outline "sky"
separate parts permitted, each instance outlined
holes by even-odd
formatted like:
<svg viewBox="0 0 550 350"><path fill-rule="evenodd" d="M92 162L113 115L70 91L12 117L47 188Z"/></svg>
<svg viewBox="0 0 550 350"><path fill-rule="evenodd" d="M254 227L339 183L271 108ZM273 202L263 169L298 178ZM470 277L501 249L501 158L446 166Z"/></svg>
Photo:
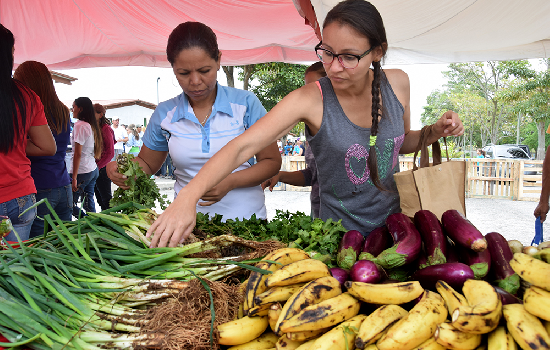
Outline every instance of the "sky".
<svg viewBox="0 0 550 350"><path fill-rule="evenodd" d="M59 70L58 72L78 79L70 85L56 83L55 87L60 100L70 106L75 99L82 96L89 97L92 101L105 100L136 99L157 104L157 92L159 101L167 100L183 92L177 82L171 68L139 67L99 67L97 68L86 68L70 70ZM383 68L398 68L404 70L409 76L411 88L411 128L420 130L420 117L428 95L434 90L441 89L445 81L441 72L447 68L447 64L424 64L418 65L383 66ZM219 84L226 85L226 79L222 69L218 73ZM236 87L242 88L242 82L236 81Z"/></svg>

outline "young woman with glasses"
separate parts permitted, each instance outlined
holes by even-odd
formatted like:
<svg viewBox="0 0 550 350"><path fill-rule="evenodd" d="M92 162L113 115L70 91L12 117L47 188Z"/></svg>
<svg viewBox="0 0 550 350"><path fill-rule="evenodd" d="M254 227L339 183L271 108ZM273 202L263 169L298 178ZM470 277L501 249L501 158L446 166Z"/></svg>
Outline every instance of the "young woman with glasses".
<svg viewBox="0 0 550 350"><path fill-rule="evenodd" d="M328 76L290 93L263 118L241 135L229 143L211 159L180 193L178 197L151 227L147 235L153 234L152 246L176 245L190 234L195 224L195 204L202 195L255 152L286 134L301 120L306 123L306 138L316 159L321 200L320 219L340 220L348 230L355 229L367 234L375 228L385 224L387 216L400 210L400 201L392 175L399 170L398 154L414 152L421 132L410 130L409 79L402 70L382 70L380 62L385 55L388 45L381 16L373 5L363 0L346 0L335 6L328 14L323 25L322 42L315 48ZM463 125L456 113L448 111L432 126L428 140L430 144L442 137L463 134Z"/></svg>

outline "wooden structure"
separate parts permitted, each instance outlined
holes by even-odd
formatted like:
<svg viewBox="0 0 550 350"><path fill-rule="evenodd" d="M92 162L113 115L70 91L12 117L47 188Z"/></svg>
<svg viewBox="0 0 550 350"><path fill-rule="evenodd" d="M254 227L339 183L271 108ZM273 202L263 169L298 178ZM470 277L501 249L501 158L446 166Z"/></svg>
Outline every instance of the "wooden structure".
<svg viewBox="0 0 550 350"><path fill-rule="evenodd" d="M541 192L542 180L542 160L524 160L470 158L466 159L455 159L451 161L461 161L466 162L465 190L467 198L493 198L528 201L538 201ZM305 169L305 160L303 156L284 156L281 170L290 171ZM310 187L298 187L279 183L273 190L300 191L310 191ZM413 168L413 157L400 157L400 168L402 172Z"/></svg>

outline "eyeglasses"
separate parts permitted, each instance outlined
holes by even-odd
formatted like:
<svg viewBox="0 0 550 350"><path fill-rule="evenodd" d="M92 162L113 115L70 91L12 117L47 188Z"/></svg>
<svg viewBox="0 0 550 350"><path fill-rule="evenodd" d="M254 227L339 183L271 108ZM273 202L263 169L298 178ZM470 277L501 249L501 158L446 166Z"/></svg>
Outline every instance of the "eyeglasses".
<svg viewBox="0 0 550 350"><path fill-rule="evenodd" d="M357 67L361 58L362 58L369 54L376 46L372 47L366 51L361 55L350 54L348 53L336 54L328 50L321 47L322 43L321 41L315 48L316 54L323 64L330 65L336 57L340 63L344 68L349 69L353 69Z"/></svg>

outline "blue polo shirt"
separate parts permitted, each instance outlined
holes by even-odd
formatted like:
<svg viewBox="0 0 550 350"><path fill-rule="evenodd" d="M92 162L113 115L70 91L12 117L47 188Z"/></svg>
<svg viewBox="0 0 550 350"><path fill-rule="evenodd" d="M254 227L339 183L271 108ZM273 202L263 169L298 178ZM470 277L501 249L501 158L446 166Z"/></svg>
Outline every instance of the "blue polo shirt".
<svg viewBox="0 0 550 350"><path fill-rule="evenodd" d="M147 127L143 139L143 144L152 150L159 151L169 151L175 170L176 182L174 188L176 195L198 172L207 161L218 151L230 141L242 133L267 113L256 96L251 92L223 86L217 83L217 93L212 112L204 126L201 125L188 101L187 96L183 93L167 101L160 103L153 114ZM264 193L260 186L245 188L238 188L231 191L220 201L210 206L197 206L197 211L211 215L222 214L224 220L237 218L242 219L248 219L255 213L258 218L267 218ZM249 162L245 162L233 171L243 170L251 166Z"/></svg>

